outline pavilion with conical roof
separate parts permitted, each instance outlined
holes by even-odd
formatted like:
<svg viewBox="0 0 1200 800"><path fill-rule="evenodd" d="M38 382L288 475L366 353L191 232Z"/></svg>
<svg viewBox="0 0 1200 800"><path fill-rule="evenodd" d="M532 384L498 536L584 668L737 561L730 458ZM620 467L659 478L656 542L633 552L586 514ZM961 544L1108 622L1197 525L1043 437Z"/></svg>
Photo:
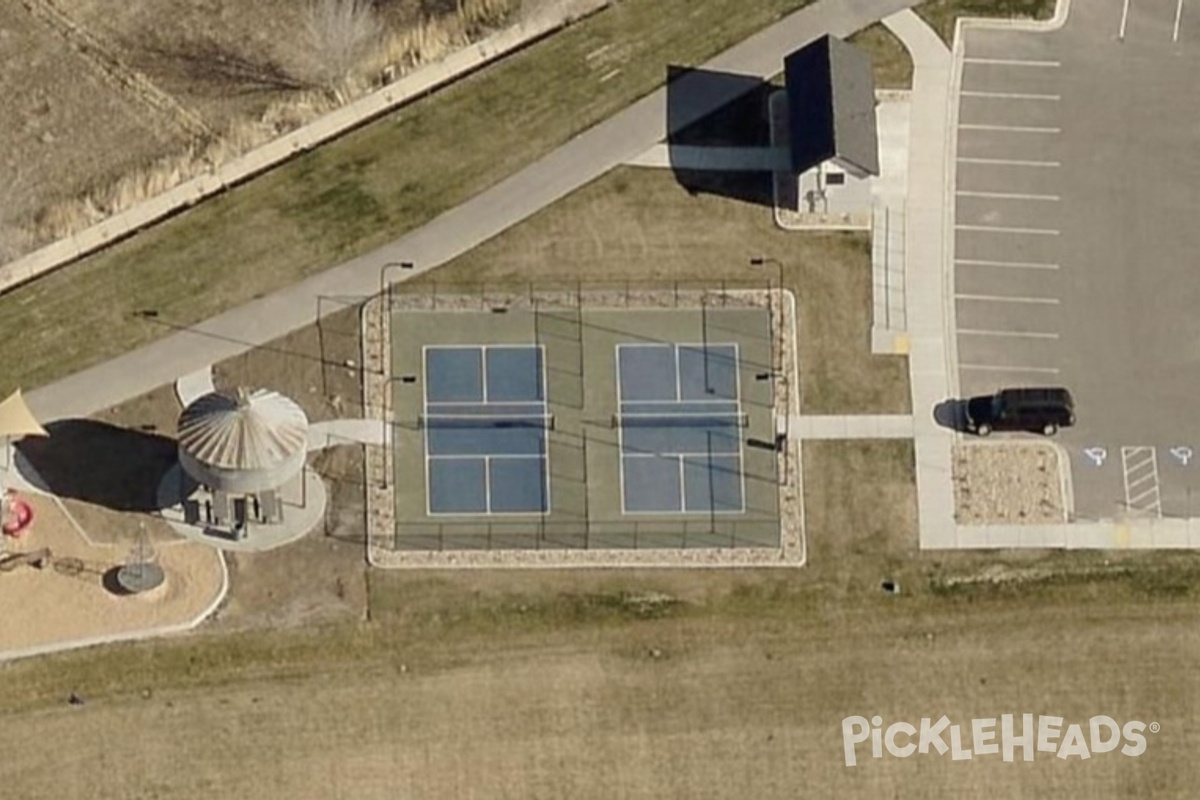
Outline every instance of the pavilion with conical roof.
<svg viewBox="0 0 1200 800"><path fill-rule="evenodd" d="M240 537L245 535L249 523L271 524L280 522L282 510L277 491L302 472L306 461L308 438L308 421L304 412L294 401L275 391L239 388L231 392L213 392L197 398L184 409L178 420L178 457L183 471L210 493L208 522L220 528L230 528Z"/></svg>

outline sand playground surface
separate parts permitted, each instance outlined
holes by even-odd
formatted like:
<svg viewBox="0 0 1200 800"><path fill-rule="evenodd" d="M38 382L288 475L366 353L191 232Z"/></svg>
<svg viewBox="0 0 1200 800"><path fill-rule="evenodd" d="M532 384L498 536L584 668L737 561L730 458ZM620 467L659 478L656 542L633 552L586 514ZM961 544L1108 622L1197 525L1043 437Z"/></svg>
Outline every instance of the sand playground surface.
<svg viewBox="0 0 1200 800"><path fill-rule="evenodd" d="M188 629L208 615L224 595L227 577L222 556L217 550L189 542L147 523L154 559L166 576L164 584L141 595L122 594L115 580L116 570L128 561L136 539L140 518L99 509L81 515L91 525L129 530L97 530L93 537L68 510L67 504L54 497L24 491L20 497L34 509L33 523L20 539L3 536L1 561L15 553L31 553L49 548L50 556L41 567L25 563L0 572L0 606L7 610L0 617L0 660L83 645L132 638Z"/></svg>

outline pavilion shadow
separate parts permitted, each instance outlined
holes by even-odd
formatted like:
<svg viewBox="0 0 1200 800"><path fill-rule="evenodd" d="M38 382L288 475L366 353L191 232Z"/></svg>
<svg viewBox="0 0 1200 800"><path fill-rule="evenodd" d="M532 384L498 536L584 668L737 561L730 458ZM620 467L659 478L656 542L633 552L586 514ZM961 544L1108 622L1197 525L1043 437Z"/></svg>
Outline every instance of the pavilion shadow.
<svg viewBox="0 0 1200 800"><path fill-rule="evenodd" d="M21 470L29 482L60 497L74 499L119 511L158 511L157 490L162 479L177 461L177 447L174 439L154 433L124 428L89 419L70 419L50 423L45 426L50 436L43 438L28 437L16 444L17 466L27 465L33 471Z"/></svg>
<svg viewBox="0 0 1200 800"><path fill-rule="evenodd" d="M668 67L667 100L667 140L671 169L678 183L691 194L708 194L768 207L774 204L771 171L757 168L746 169L704 168L714 160L705 152L716 153L718 148L742 148L762 150L764 154L771 147L767 99L778 87L754 77L672 65ZM716 101L721 106L707 115L702 112Z"/></svg>

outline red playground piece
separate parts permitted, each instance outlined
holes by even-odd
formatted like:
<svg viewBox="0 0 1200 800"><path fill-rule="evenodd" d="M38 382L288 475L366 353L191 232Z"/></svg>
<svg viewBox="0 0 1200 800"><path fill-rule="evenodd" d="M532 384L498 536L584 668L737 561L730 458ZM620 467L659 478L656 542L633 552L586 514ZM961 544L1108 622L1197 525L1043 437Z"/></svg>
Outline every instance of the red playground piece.
<svg viewBox="0 0 1200 800"><path fill-rule="evenodd" d="M8 508L2 526L3 534L16 538L21 538L27 531L32 524L34 515L32 507L25 501L12 496L7 502Z"/></svg>

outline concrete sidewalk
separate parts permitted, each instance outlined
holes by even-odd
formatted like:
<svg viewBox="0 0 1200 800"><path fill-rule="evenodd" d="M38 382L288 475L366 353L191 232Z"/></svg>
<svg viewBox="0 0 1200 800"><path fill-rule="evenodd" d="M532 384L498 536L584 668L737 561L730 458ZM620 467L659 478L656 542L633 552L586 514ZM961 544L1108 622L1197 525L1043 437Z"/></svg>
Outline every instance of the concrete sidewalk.
<svg viewBox="0 0 1200 800"><path fill-rule="evenodd" d="M27 394L32 411L43 421L86 416L117 404L313 323L319 316L339 310L336 303L318 304L318 298L363 298L379 292L381 267L391 262L414 262L416 274L446 263L518 223L604 173L646 151L667 137L667 92L661 88L481 194L384 247L330 269L297 284ZM843 37L917 1L912 0L822 0L787 17L714 58L702 68L764 78L780 73L784 55L828 32ZM673 103L672 120L680 129L737 97L738 90L727 87L709 92L710 83L701 73L695 81L707 91L688 91L689 76L678 79L679 95L691 98L691 104Z"/></svg>
<svg viewBox="0 0 1200 800"><path fill-rule="evenodd" d="M904 11L882 20L910 51L914 65L910 120L908 186L906 213L906 315L914 432L920 548L952 548L959 545L952 480L953 433L937 425L930 411L940 402L952 396L952 374L947 345L948 330L946 276L948 253L947 192L951 97L951 53L935 32L912 11Z"/></svg>
<svg viewBox="0 0 1200 800"><path fill-rule="evenodd" d="M790 153L784 148L756 147L693 146L658 144L627 162L630 166L699 170L772 172L777 170L790 168Z"/></svg>
<svg viewBox="0 0 1200 800"><path fill-rule="evenodd" d="M901 439L914 437L914 424L913 417L908 415L864 415L842 416L801 415L789 418L790 435L803 440L882 439Z"/></svg>

